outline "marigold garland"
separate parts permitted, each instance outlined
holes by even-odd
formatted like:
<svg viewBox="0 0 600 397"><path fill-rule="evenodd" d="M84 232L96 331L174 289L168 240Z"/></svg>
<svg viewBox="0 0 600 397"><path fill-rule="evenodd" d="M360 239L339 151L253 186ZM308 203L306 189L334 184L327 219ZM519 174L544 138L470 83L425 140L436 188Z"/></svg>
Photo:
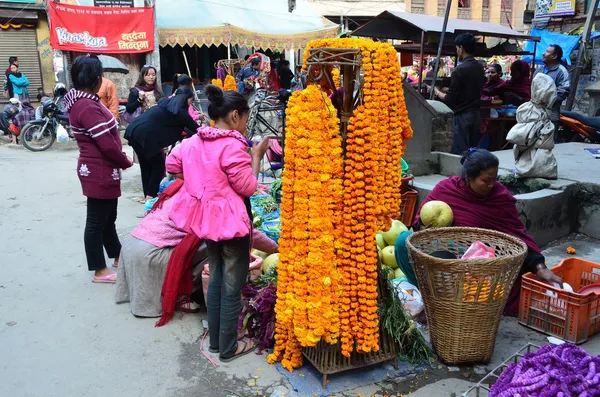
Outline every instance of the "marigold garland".
<svg viewBox="0 0 600 397"><path fill-rule="evenodd" d="M237 85L235 79L232 75L227 75L224 82L223 87L224 91L225 90L237 91Z"/></svg>
<svg viewBox="0 0 600 397"><path fill-rule="evenodd" d="M337 114L329 99L314 85L294 94L288 102L285 153L286 164L283 174L281 211L282 231L280 237L280 262L278 266L276 345L273 353L268 358L269 362L281 360L284 367L291 371L302 364L301 346L315 346L321 339L332 344L337 342L339 334L338 274L336 270L335 225L336 216L334 211L341 207L342 185L342 153Z"/></svg>
<svg viewBox="0 0 600 397"><path fill-rule="evenodd" d="M276 337L274 353L269 356L269 363L280 361L290 371L302 364L301 347L314 346L321 340L333 344L339 340L343 355L347 357L354 351L365 353L379 350L379 326L377 285L378 261L375 237L377 231L389 227L390 218L398 219L400 212L400 162L404 149L404 141L412 137L400 77L400 70L395 49L390 45L363 38L313 40L305 50L305 62L311 48L357 48L361 50L363 75L362 104L355 109L349 122L343 161L339 131L339 121L328 97L331 88L321 80L318 85L311 85L291 98L288 106L281 211L280 263L278 267L278 287ZM340 69L327 67L337 89L341 83Z"/></svg>
<svg viewBox="0 0 600 397"><path fill-rule="evenodd" d="M211 82L211 84L215 85L221 88L223 88L223 82L219 79L212 79Z"/></svg>

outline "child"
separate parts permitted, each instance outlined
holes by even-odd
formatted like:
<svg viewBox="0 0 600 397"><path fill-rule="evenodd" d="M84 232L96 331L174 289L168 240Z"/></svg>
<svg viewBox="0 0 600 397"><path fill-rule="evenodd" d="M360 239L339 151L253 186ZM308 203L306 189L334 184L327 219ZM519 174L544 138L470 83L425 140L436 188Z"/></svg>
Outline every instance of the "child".
<svg viewBox="0 0 600 397"><path fill-rule="evenodd" d="M248 154L248 146L244 135L249 113L248 101L239 93L232 91L223 92L219 87L208 85L205 92L209 101L208 114L215 123L215 127L200 127L195 135L174 148L166 162L167 171L185 180L183 188L173 205L170 217L178 227L195 233L198 238L206 240L210 270L210 276L208 292L209 352L218 353L221 361L228 362L252 351L255 347L250 339L237 340L237 322L242 308L241 289L247 277L250 260L250 235L252 226L248 198L256 191L261 160L268 148L269 140L265 139Z"/></svg>

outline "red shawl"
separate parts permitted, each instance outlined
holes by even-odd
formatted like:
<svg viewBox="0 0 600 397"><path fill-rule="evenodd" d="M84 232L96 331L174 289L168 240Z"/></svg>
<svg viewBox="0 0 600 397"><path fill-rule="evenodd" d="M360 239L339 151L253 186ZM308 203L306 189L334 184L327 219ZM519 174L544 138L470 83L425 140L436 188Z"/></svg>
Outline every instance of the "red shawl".
<svg viewBox="0 0 600 397"><path fill-rule="evenodd" d="M421 205L429 201L436 200L444 201L452 208L454 215L454 226L485 228L502 232L520 239L525 242L529 249L536 253L541 253L539 248L522 223L516 208L516 200L503 184L496 182L492 192L487 196L481 196L472 191L461 177L454 176L438 183ZM417 214L414 225L418 225L420 221L419 215Z"/></svg>
<svg viewBox="0 0 600 397"><path fill-rule="evenodd" d="M498 80L487 80L483 87L482 96L483 97L493 97L497 95L497 88L498 88L504 85L505 83L506 82L501 79L496 79Z"/></svg>
<svg viewBox="0 0 600 397"><path fill-rule="evenodd" d="M530 67L528 63L521 60L516 60L511 66L511 70L514 75L516 70L521 75L517 78L514 78L515 76L509 80L505 81L499 89L502 93L511 92L524 99L525 102L530 101L531 97L531 86Z"/></svg>
<svg viewBox="0 0 600 397"><path fill-rule="evenodd" d="M170 256L164 281L161 293L162 303L162 315L155 325L157 327L165 325L172 317L178 301L190 298L192 291L192 260L199 248L202 242L194 233L188 233L184 238L174 249ZM174 196L183 185L183 180L178 179L162 192L151 211L161 207L164 201Z"/></svg>

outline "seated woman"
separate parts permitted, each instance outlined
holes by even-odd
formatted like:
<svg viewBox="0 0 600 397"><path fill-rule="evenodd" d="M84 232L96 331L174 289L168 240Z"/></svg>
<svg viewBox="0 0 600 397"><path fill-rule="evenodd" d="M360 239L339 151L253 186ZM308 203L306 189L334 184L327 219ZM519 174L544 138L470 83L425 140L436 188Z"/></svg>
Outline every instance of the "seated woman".
<svg viewBox="0 0 600 397"><path fill-rule="evenodd" d="M511 79L504 82L501 87L499 87L498 91L505 104L510 104L518 106L531 100L531 86L532 84L529 64L525 61L521 60L517 60L511 64Z"/></svg>
<svg viewBox="0 0 600 397"><path fill-rule="evenodd" d="M482 96L481 100L491 100L499 96L497 90L501 86L505 83L502 77L503 76L502 67L498 64L490 64L486 70L486 74L487 80L483 87Z"/></svg>
<svg viewBox="0 0 600 397"><path fill-rule="evenodd" d="M519 217L516 207L516 200L504 185L496 181L499 163L498 158L486 150L482 149L470 149L466 155L461 159L463 170L461 177L451 177L438 183L421 205L429 201L436 200L444 201L452 208L454 215L454 226L467 227L475 227L500 231L518 238L525 242L528 248L528 253L520 274L510 294L504 311L505 315L514 317L518 315L521 275L527 272L534 272L539 280L551 284L555 282L562 283L559 277L549 270L545 264L545 259L535 241L527 232ZM406 239L413 232L404 232L398 238L395 245L396 259L400 267L412 284L418 285L413 269L408 259L406 244ZM423 226L418 215L413 226L416 231Z"/></svg>
<svg viewBox="0 0 600 397"><path fill-rule="evenodd" d="M160 317L163 309L161 298L168 264L175 247L182 243L187 233L179 228L170 220L169 215L175 197L183 184L183 180L175 180L160 196L160 200L124 241L121 253L117 279L116 303L130 302L131 311L135 316L144 317ZM178 300L177 307L180 311L189 312L197 312L203 299L201 277L201 273L208 257L205 243L201 243L200 248L192 255L191 263L192 275L187 274L192 280L191 299ZM253 231L253 247L262 251L269 253L277 252L278 246L260 231Z"/></svg>

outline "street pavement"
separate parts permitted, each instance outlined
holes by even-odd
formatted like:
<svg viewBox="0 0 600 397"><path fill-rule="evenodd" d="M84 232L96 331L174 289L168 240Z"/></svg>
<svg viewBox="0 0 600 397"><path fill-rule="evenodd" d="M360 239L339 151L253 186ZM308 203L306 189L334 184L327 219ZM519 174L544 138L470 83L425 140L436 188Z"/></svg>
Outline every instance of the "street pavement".
<svg viewBox="0 0 600 397"><path fill-rule="evenodd" d="M47 152L35 153L8 145L0 145L0 168L4 171L0 181L0 269L0 375L1 395L9 397L152 396L180 397L277 396L298 396L284 377L261 356L251 354L215 369L200 352L203 314L195 315L177 313L170 323L160 328L154 328L155 319L136 318L130 313L128 304L116 305L114 301L114 286L91 284L92 273L87 271L83 243L86 204L76 173L77 150L61 150L59 144ZM461 367L459 372L450 372L446 366L436 364L433 370L420 376L369 385L357 385L339 396L396 396L410 392L416 397L460 396L477 377L472 367ZM545 336L522 327L513 319L504 319L501 325L492 362L483 368L483 372L499 364L528 342L545 342ZM123 237L139 223L144 209L131 198L142 196L138 165L123 173L123 197L119 200L118 231ZM598 259L600 244L582 237L576 237L555 243L547 252L550 264L557 264L564 256L566 245L574 245L583 256ZM594 338L582 346L594 354L600 354L600 340Z"/></svg>

